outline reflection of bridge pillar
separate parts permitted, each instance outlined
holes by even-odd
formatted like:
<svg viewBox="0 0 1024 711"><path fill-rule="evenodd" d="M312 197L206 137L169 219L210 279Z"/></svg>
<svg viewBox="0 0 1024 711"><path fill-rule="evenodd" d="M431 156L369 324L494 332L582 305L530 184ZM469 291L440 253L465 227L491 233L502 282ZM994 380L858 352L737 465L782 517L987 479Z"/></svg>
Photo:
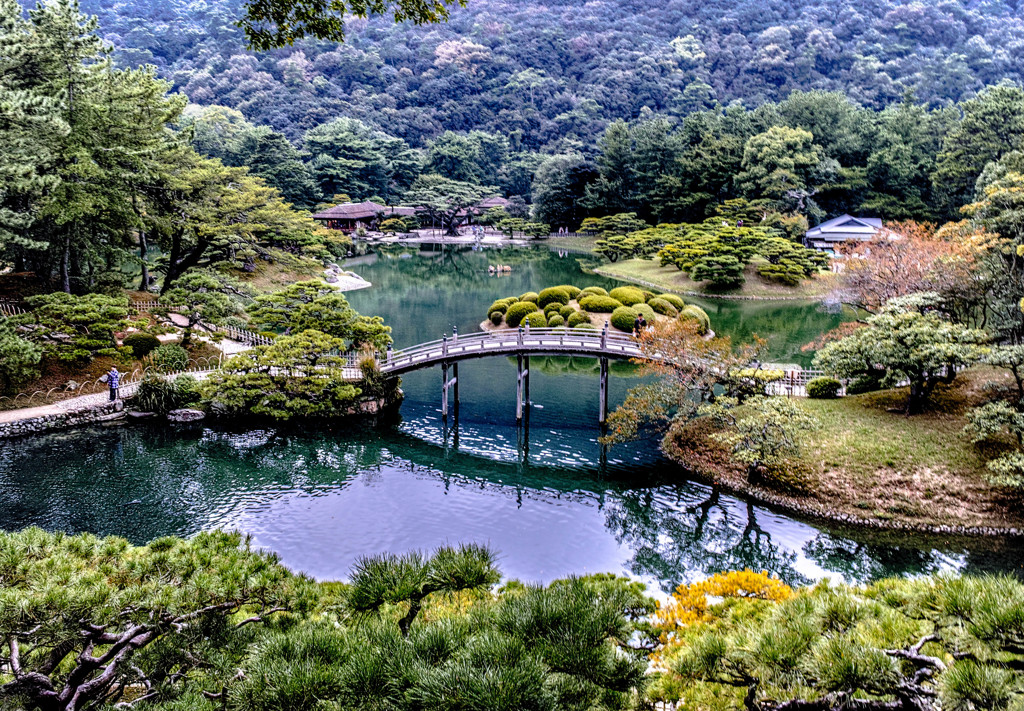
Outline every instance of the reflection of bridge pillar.
<svg viewBox="0 0 1024 711"><path fill-rule="evenodd" d="M517 387L516 422L522 421L524 414L524 409L528 409L529 405L529 355L525 356L521 353L517 355Z"/></svg>
<svg viewBox="0 0 1024 711"><path fill-rule="evenodd" d="M607 419L608 401L608 388L609 362L607 357L602 357L599 359L600 367L599 404L599 424L605 424Z"/></svg>

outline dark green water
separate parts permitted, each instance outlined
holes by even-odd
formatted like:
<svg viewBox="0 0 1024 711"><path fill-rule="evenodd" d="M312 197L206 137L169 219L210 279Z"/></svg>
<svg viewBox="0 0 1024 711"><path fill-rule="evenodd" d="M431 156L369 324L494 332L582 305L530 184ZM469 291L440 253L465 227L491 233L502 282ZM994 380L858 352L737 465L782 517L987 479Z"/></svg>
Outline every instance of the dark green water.
<svg viewBox="0 0 1024 711"><path fill-rule="evenodd" d="M828 575L854 580L946 570L1018 570L1023 552L1018 544L957 539L873 536L800 521L689 482L658 455L652 440L612 450L605 458L597 441L597 383L594 360L533 359L531 393L534 404L527 432L514 423L515 364L504 358L463 363L459 431L445 431L439 418L440 372L430 371L406 375L400 423L372 428L354 424L320 430L200 427L191 429L127 426L87 429L0 443L0 526L9 530L31 525L125 536L140 543L168 533L187 535L209 527L238 528L252 533L257 543L279 552L287 564L322 578L344 578L358 555L468 541L488 542L500 552L505 575L544 581L573 572L613 571L635 575L662 589L719 570L747 567L773 571L795 583ZM456 325L462 333L475 330L492 299L556 283L614 285L609 280L582 276L578 260L539 250L432 253L412 247L406 253L371 256L351 267L373 282L374 288L348 294L357 310L382 314L394 328L397 347L436 338ZM769 337L772 361L807 362L799 347L841 319L812 305L704 302L717 331L742 339L755 332ZM628 365L613 370L612 400L618 403L635 380ZM511 276L488 277L487 263L513 264Z"/></svg>

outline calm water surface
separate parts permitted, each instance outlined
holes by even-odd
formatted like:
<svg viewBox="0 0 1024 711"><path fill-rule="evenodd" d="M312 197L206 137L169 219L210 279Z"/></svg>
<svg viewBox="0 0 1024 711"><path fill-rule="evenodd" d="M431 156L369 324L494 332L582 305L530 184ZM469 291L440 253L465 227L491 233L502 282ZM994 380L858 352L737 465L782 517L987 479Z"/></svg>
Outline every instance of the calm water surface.
<svg viewBox="0 0 1024 711"><path fill-rule="evenodd" d="M793 583L829 576L853 580L945 570L1019 570L1021 546L989 541L874 535L828 528L788 517L687 481L658 454L653 439L603 452L598 443L596 360L533 358L529 428L517 428L514 421L515 361L498 357L461 364L461 404L458 429L442 427L439 414L440 372L430 371L406 375L400 421L371 428L353 424L315 430L305 427L263 428L120 426L63 432L0 444L0 526L12 530L27 526L122 535L141 543L163 534L187 535L208 528L236 528L252 533L257 543L279 552L286 564L322 578L345 578L357 556L465 541L487 542L501 552L501 567L506 576L545 581L574 572L610 571L636 576L661 589L720 570L748 567L773 571ZM478 252L409 247L359 259L352 267L374 283L374 288L348 294L360 312L382 314L393 327L397 348L437 337L457 326L461 333L475 331L492 299L558 283L616 285L611 280L583 275L579 261L540 249ZM809 303L700 302L712 316L716 330L742 340L755 333L768 337L771 360L807 363L799 347L842 319ZM631 365L613 367L611 397L616 404L637 381ZM511 276L488 277L486 264L512 264Z"/></svg>

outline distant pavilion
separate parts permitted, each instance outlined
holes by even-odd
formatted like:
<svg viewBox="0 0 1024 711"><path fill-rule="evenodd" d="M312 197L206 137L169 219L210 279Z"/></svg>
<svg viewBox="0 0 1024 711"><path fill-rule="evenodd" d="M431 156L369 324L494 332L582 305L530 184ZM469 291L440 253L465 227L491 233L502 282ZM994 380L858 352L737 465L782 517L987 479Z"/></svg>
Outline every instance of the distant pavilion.
<svg viewBox="0 0 1024 711"><path fill-rule="evenodd" d="M820 224L806 232L803 241L805 246L825 251L834 251L836 245L851 241L866 241L874 238L886 232L883 226L881 218L873 217L856 217L845 214Z"/></svg>

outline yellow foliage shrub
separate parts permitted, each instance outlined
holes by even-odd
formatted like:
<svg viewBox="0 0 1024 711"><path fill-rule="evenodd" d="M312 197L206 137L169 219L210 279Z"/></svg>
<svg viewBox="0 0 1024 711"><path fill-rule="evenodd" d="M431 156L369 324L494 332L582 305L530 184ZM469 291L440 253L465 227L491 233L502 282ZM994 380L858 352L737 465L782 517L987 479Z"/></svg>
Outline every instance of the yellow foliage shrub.
<svg viewBox="0 0 1024 711"><path fill-rule="evenodd" d="M787 599L793 595L793 590L779 579L763 571L759 573L747 569L716 574L705 580L686 585L680 585L672 595L672 600L663 605L659 604L653 620L653 627L658 630L661 647L652 654L652 661L659 662L665 653L681 645L680 631L693 624L709 622L713 619L709 611L709 598L743 598L779 602Z"/></svg>

